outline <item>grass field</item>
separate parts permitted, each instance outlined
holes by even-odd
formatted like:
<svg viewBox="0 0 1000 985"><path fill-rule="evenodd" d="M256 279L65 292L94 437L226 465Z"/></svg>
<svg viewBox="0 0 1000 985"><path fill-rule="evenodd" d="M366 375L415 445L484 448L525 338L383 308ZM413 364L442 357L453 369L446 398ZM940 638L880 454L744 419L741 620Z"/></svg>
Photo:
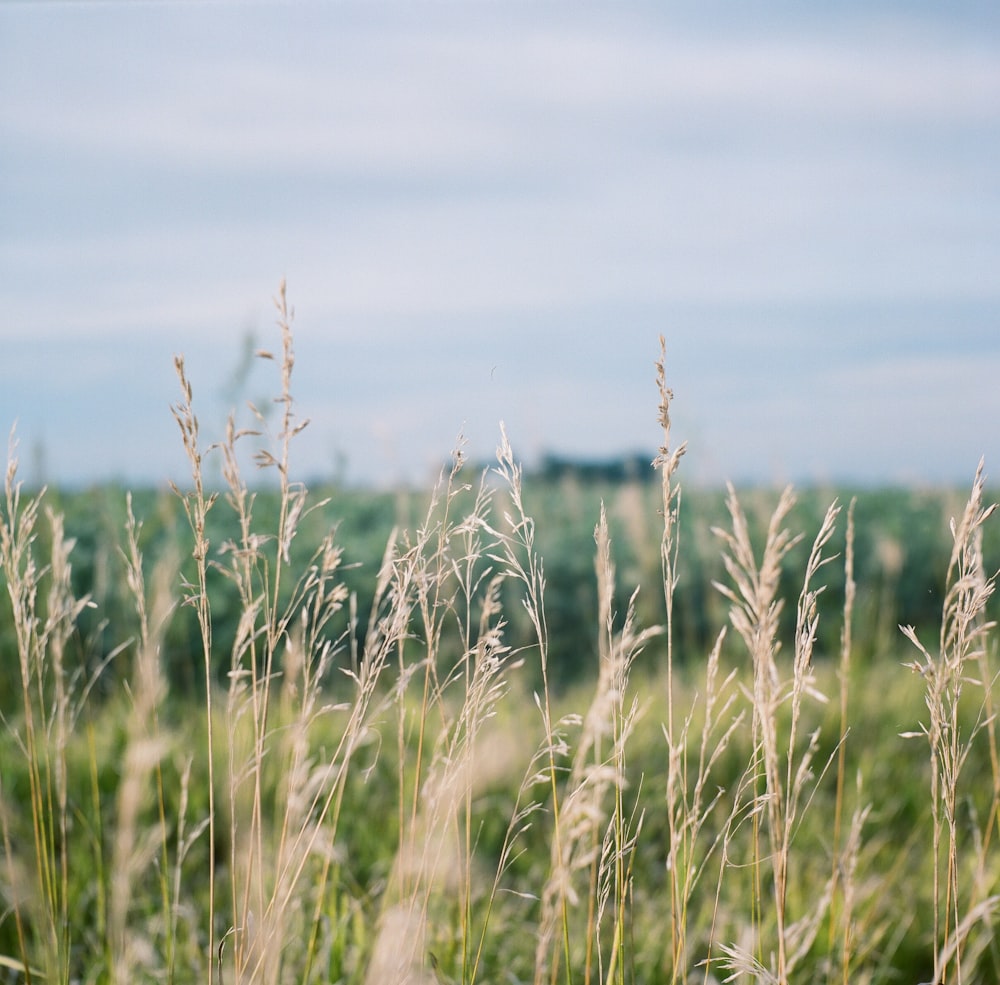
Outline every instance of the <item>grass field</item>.
<svg viewBox="0 0 1000 985"><path fill-rule="evenodd" d="M988 983L1000 980L997 909L1000 898L1000 754L994 718L997 650L992 617L996 543L980 473L964 496L872 491L838 499L818 491L681 495L682 451L670 439L670 393L659 365L661 445L654 484L539 483L524 475L505 436L488 471L455 462L432 494L381 495L333 490L328 503L294 480L293 338L282 294L278 398L274 439L231 427L216 448L205 448L182 361L176 415L192 478L168 497L103 490L113 512L95 511L91 494L28 493L19 484L12 452L0 536L4 586L0 800L0 980L59 982L641 983L688 982Z"/></svg>

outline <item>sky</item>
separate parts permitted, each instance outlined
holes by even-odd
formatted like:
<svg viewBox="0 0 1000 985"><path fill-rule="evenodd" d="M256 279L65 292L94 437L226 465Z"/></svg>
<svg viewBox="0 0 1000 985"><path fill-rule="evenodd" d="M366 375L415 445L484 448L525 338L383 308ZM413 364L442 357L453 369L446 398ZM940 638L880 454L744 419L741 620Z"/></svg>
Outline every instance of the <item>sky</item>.
<svg viewBox="0 0 1000 985"><path fill-rule="evenodd" d="M660 441L654 367L664 335L675 441L687 440L682 482L969 484L980 459L1000 479L1000 12L995 3L876 0L835 4L469 0L239 2L7 2L0 3L0 429L15 429L23 478L69 484L183 481L187 465L170 407L180 397L173 356L183 354L206 444L221 433L229 409L253 400L275 426L276 366L257 359L246 372L246 351L280 347L274 300L284 280L294 311L296 413L311 422L293 444L292 469L299 477L381 485L430 481L462 436L469 458L490 459L504 424L517 456L530 468L544 453L592 460L655 450Z"/></svg>

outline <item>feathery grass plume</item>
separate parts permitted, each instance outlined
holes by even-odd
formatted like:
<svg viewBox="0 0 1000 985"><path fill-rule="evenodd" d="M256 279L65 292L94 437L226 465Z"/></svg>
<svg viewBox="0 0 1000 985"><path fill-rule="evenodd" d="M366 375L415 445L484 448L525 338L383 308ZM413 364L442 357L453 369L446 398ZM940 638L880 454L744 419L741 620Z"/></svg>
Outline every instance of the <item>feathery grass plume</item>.
<svg viewBox="0 0 1000 985"><path fill-rule="evenodd" d="M961 708L965 686L976 683L989 696L996 680L985 676L978 681L971 677L973 667L987 668L985 653L992 624L985 617L986 606L995 589L995 576L986 578L982 555L982 529L997 505L983 506L985 480L981 460L962 516L951 521L953 544L946 577L946 588L937 654L933 654L921 643L913 626L900 627L919 652L919 657L906 665L924 677L929 720L916 732L905 736L925 735L930 749L935 960L935 981L963 980L963 952L968 936L980 922L990 917L1000 902L1000 895L983 896L980 879L970 887L963 886L960 872L961 828L959 788L961 774L977 736L989 725L985 711L992 699L986 696L972 725L963 735ZM991 807L991 830L996 806Z"/></svg>
<svg viewBox="0 0 1000 985"><path fill-rule="evenodd" d="M22 487L17 478L16 442L11 432L5 483L5 509L0 534L0 554L12 614L17 650L23 723L21 733L13 732L28 768L33 841L33 886L22 865L15 871L6 809L4 813L4 838L21 961L30 983L29 949L37 943L28 936L32 929L40 935L46 974L58 982L68 978L68 899L59 892L65 881L66 858L57 856L49 819L54 819L46 724L51 688L39 637L41 632L38 599L42 574L35 560L33 548L42 495L21 502Z"/></svg>
<svg viewBox="0 0 1000 985"><path fill-rule="evenodd" d="M791 488L785 489L771 518L760 564L756 561L746 518L733 487L729 484L727 505L732 523L732 533L717 528L716 533L728 548L722 559L736 589L717 583L716 587L731 603L730 621L747 646L753 671L753 689L751 698L754 793L752 858L753 862L752 924L758 928L762 922L762 862L776 850L780 829L781 776L776 716L784 697L780 690L780 678L776 658L780 645L778 638L779 616L785 600L778 597L781 562L801 537L793 537L782 526L794 503ZM760 825L763 814L771 841L766 851L762 848ZM774 899L775 909L779 915L783 908L780 900ZM777 934L779 945L785 940L779 924ZM775 874L773 888L779 890L780 875ZM760 965L760 959L751 957L751 966ZM778 961L784 966L783 952Z"/></svg>
<svg viewBox="0 0 1000 985"><path fill-rule="evenodd" d="M834 814L833 849L834 861L833 878L837 877L837 856L840 849L841 831L843 815L847 748L846 741L849 724L849 691L853 626L853 614L856 591L854 576L855 497L848 506L846 522L845 553L844 568L845 572L843 616L840 639L840 658L838 670L839 694L839 742L837 758L836 787ZM834 947L834 926L831 914L829 947ZM846 975L846 962L843 970Z"/></svg>
<svg viewBox="0 0 1000 985"><path fill-rule="evenodd" d="M424 520L412 540L404 532L405 548L395 567L394 581L397 587L394 597L416 616L416 625L409 633L398 635L397 646L400 681L409 681L409 673L421 673L422 689L416 716L416 740L413 788L408 793L402 785L399 798L400 820L400 856L413 856L415 845L406 843L408 831L411 839L418 837L418 817L421 812L421 788L426 766L429 719L432 713L440 720L448 716L443 697L445 688L439 676L442 660L441 646L446 624L453 616L463 621L461 616L453 612L453 567L456 563L452 542L455 532L457 500L471 488L460 479L463 462L460 440L446 481L443 476L433 489ZM409 725L406 704L397 703L397 741L400 763L404 761ZM407 643L419 651L420 659L407 661ZM401 896L409 896L414 887L400 886ZM413 670L406 670L409 661Z"/></svg>
<svg viewBox="0 0 1000 985"><path fill-rule="evenodd" d="M152 593L148 600L139 544L140 525L134 517L131 493L126 500L125 578L134 603L139 625L131 677L127 687L130 700L126 723L126 742L116 800L114 839L108 900L109 964L112 981L124 983L136 981L140 967L149 966L154 948L148 937L152 922L148 918L142 934L130 919L140 878L153 862L158 862L162 912L160 919L164 941L164 957L168 975L174 975L176 958L176 916L178 897L171 897L167 874L169 863L169 829L165 812L161 762L169 747L169 740L159 732L158 711L167 691L160 661L161 644L174 604L172 586L177 570L177 559L169 554L160 559L154 572ZM142 831L140 813L149 800L151 781L158 806L159 825Z"/></svg>
<svg viewBox="0 0 1000 985"><path fill-rule="evenodd" d="M746 778L741 778L734 790L728 791L713 781L717 766L746 720L746 710L736 710L735 670L731 670L720 682L720 661L725 632L723 627L707 659L703 691L692 695L688 712L671 737L666 724L661 726L667 745L667 769L665 799L668 836L667 865L671 898L671 947L667 972L672 983L685 980L694 961L689 944L689 908L709 863L725 842L726 833L739 823L740 793ZM693 736L691 728L697 714L701 716L701 729ZM725 863L723 858L717 890L716 909ZM714 936L710 929L708 936L709 947ZM711 965L710 950L705 959Z"/></svg>
<svg viewBox="0 0 1000 985"><path fill-rule="evenodd" d="M8 858L21 967L30 983L33 965L29 951L40 951L42 969L37 975L56 982L68 981L73 969L70 910L70 862L68 851L71 810L68 798L67 749L80 707L73 704L73 686L77 676L67 665L66 648L81 613L90 603L88 597L76 598L72 589L70 555L75 543L65 535L62 515L46 507L45 513L50 527L50 556L48 564L41 564L35 555L39 516L46 490L24 501L17 475L16 443L12 431L6 472L4 508L0 531L0 560L10 603L19 670L22 721L19 728L5 721L27 766L32 844L29 885L14 873L7 815L3 819L5 850Z"/></svg>
<svg viewBox="0 0 1000 985"><path fill-rule="evenodd" d="M307 424L296 419L291 386L294 357L290 310L283 283L277 304L282 342L280 367L282 418L275 450L263 446L255 455L257 466L277 471L279 508L275 531L259 532L253 512L254 499L240 469L238 442L262 432L237 428L231 416L221 450L227 500L238 521L239 539L220 546L220 560L210 564L235 586L242 612L230 657L229 684L225 702L230 902L232 919L218 946L219 975L226 954L235 982L279 982L286 976L285 966L305 969L307 978L318 956L325 893L337 891L330 883L343 795L354 756L363 741L386 652L367 653L363 670L345 671L353 685L353 700L331 704L323 700L333 662L354 632L353 620L341 636L328 636L332 620L349 599L339 575L342 554L330 533L323 537L301 575L292 570L291 546L301 520L326 501L309 506L306 488L290 480L290 444ZM316 757L309 734L324 719L343 720L336 747L327 759ZM265 416L252 407L264 430ZM313 891L302 892L307 875Z"/></svg>
<svg viewBox="0 0 1000 985"><path fill-rule="evenodd" d="M852 812L847 837L843 838L848 733L850 729L850 685L852 677L852 651L854 608L856 596L855 567L855 497L849 503L846 516L844 568L844 596L837 675L839 687L839 719L832 847L832 866L829 884L831 899L839 892L841 906L829 905L829 925L827 947L831 981L839 962L841 985L848 985L856 971L854 967L857 947L855 913L861 891L857 877L862 846L862 831L872 811L871 803L861 806L862 777L857 775L857 805ZM880 936L876 928L871 927L865 946L874 947Z"/></svg>
<svg viewBox="0 0 1000 985"><path fill-rule="evenodd" d="M675 477L687 443L672 447L670 410L674 395L666 381L666 343L660 335L660 358L655 362L662 444L652 466L660 471L662 524L660 556L666 617L666 722L661 726L668 750L665 791L668 844L666 848L670 898L670 923L671 945L666 969L672 983L686 978L688 967L688 907L701 874L726 825L721 823L718 836L702 851L698 841L703 828L721 798L721 791L708 799L706 795L710 773L738 727L742 714L717 731L717 725L729 715L736 696L731 690L734 671L719 685L719 656L725 631L721 632L707 662L703 725L698 750L698 763L694 776L690 776L688 753L694 709L691 705L683 715L678 707L688 697L676 684L674 645L674 605L679 576L679 523L682 488Z"/></svg>
<svg viewBox="0 0 1000 985"><path fill-rule="evenodd" d="M685 441L675 448L671 448L671 426L670 409L674 393L666 384L666 346L664 337L660 335L660 357L656 363L656 381L660 399L659 410L659 422L662 432L662 443L652 466L660 471L662 491L662 515L663 525L660 551L666 609L667 685L667 724L668 742L675 736L674 719L673 682L674 664L673 654L674 596L678 581L678 560L680 545L678 530L681 501L681 486L674 480L680 461L686 450Z"/></svg>
<svg viewBox="0 0 1000 985"><path fill-rule="evenodd" d="M66 648L88 599L74 597L69 557L74 543L65 536L63 515L46 507L49 524L49 564L39 567L34 557L37 518L42 494L22 507L13 453L8 467L7 510L1 536L5 579L15 612L15 625L22 648L22 722L14 733L24 755L29 780L36 877L31 888L15 898L14 911L26 979L44 976L27 959L28 950L42 952L45 979L65 982L80 974L80 943L72 939L71 858L74 826L91 832L94 850L96 915L88 967L95 975L102 968L112 981L131 980L139 951L148 965L156 947L147 931L159 926L165 935L168 969L173 967L172 907L165 873L168 862L167 830L158 765L164 746L157 735L156 710L164 689L158 662L158 640L172 603L168 582L172 565L159 565L150 631L134 519L128 497L126 579L135 599L140 626L132 686L125 683L131 700L116 805L112 865L106 869L101 838L103 808L97 775L97 754L91 741L89 751L92 795L91 811L69 799L71 739L92 689L102 671L127 644L112 650L88 679L83 668L69 669ZM129 927L133 896L142 872L157 853L160 860L161 914L152 920L146 907L146 932L137 936ZM147 779L156 771L161 824L143 833L139 827L139 807L148 800ZM8 812L3 812L4 846L10 873L21 869L13 856Z"/></svg>
<svg viewBox="0 0 1000 985"><path fill-rule="evenodd" d="M657 386L660 397L659 421L664 439L653 464L661 473L663 526L660 551L666 612L666 722L661 726L667 746L667 774L665 780L666 819L669 842L666 849L669 885L671 946L666 971L672 983L686 979L693 960L689 952L689 905L709 861L737 820L739 797L731 797L728 816L715 819L713 834L705 840L702 835L717 808L723 803L723 789L710 790L712 772L745 719L745 712L734 713L736 670L731 671L720 681L720 657L726 629L722 628L708 657L703 692L692 699L687 690L676 686L673 629L674 597L679 578L679 518L682 489L675 476L687 443L672 449L670 409L674 393L666 386L665 341L660 336L661 356L656 365ZM702 717L695 764L690 763L691 726L699 703ZM683 714L679 714L681 705L687 705Z"/></svg>
<svg viewBox="0 0 1000 985"><path fill-rule="evenodd" d="M485 558L496 545L493 536L485 544L481 535L489 530L488 513L492 492L484 472L469 511L462 517L462 500L472 488L459 480L463 461L458 450L446 481L443 476L430 499L426 516L413 541L404 535L404 549L393 568L389 596L417 617L408 634L397 633L400 667L396 706L398 756L401 765L412 759L412 770L399 769L399 844L367 982L383 981L391 964L397 974L421 980L428 946L427 929L432 917L455 922L461 929L460 955L445 962L456 965L463 981L473 979L481 952L476 953L473 932L473 796L475 786L489 776L492 767L482 748L482 735L508 688L507 673L518 664L505 641L499 589L503 578ZM415 704L407 700L406 687L417 671L421 681ZM461 649L442 646L448 629L456 629ZM406 661L403 643L418 659ZM405 773L412 773L412 787L407 790Z"/></svg>
<svg viewBox="0 0 1000 985"><path fill-rule="evenodd" d="M659 626L640 632L635 628L635 592L630 600L621 631L616 633L613 604L615 579L606 513L603 509L595 533L597 549L599 664L595 691L588 710L579 721L579 732L569 771L558 798L552 803L554 837L550 849L550 870L541 895L541 914L537 938L535 985L559 980L561 962L567 982L576 977L573 941L579 936L584 943L583 976L588 981L595 968L604 982L623 981L627 971L626 943L627 905L631 881L630 863L642 820L625 806L626 746L640 712L637 700L627 698L629 676L634 661L649 639L661 632ZM581 901L576 882L579 873L588 873L586 914L582 923L572 920L571 911ZM600 931L611 900L611 941L605 954ZM551 730L546 722L547 743L554 753L557 730Z"/></svg>
<svg viewBox="0 0 1000 985"><path fill-rule="evenodd" d="M613 805L596 864L592 866L588 924L594 928L587 936L587 960L583 971L589 980L591 946L597 944L599 978L606 982L624 982L631 972L629 955L630 903L632 896L632 865L642 826L642 814L638 807L638 795L633 806L627 810L624 793L627 785L627 743L634 730L640 711L638 700L627 696L630 675L633 665L648 641L662 634L664 630L660 625L639 630L636 625L637 586L630 597L621 629L616 631L616 614L614 609L615 573L606 512L602 503L599 521L595 531L597 550L595 565L598 584L599 660L597 695L584 721L584 737L592 733L593 738L581 740L581 751L585 741L593 742L593 760L607 762L613 770L611 785ZM601 948L603 919L610 903L611 945L607 957ZM604 753L604 739L610 741L610 749Z"/></svg>
<svg viewBox="0 0 1000 985"><path fill-rule="evenodd" d="M212 626L207 575L210 544L207 535L207 518L218 497L215 493L208 494L205 488L199 423L193 407L193 389L186 375L183 356L176 356L174 362L182 393L181 400L170 408L180 430L184 449L191 468L192 488L184 493L173 483L172 487L180 499L194 537L192 556L196 566L195 580L183 579L184 603L195 608L199 628L205 692L206 756L208 771L208 907L206 934L208 955L214 955L216 948L216 795L215 760L216 756L212 635ZM207 976L209 985L214 983L214 964L209 959Z"/></svg>
<svg viewBox="0 0 1000 985"><path fill-rule="evenodd" d="M816 574L832 559L822 553L833 534L839 509L835 503L828 509L808 557L802 588L798 599L791 676L783 675L778 663L778 620L783 600L777 596L782 562L801 536L792 536L783 525L795 501L790 487L785 489L771 518L760 564L756 562L745 516L730 485L728 502L733 531L718 531L728 549L723 561L735 587L717 586L731 603L731 622L745 642L753 665L752 723L754 756L758 756L763 789L758 789L756 800L761 810L754 811L755 917L758 927L763 928L762 862L769 861L776 953L766 979L784 983L810 947L831 899L829 890L814 899L814 909L792 924L787 913L791 844L803 806L803 797L812 780L812 763L818 744L818 730L809 735L803 747L799 735L804 699L808 696L825 703L826 698L816 689L812 669L812 657L818 623L818 598L823 589L812 586ZM785 704L789 709L784 741L778 715ZM767 851L760 850L758 821L763 820L767 842ZM754 968L764 967L761 956L751 957ZM733 948L728 949L729 961L733 961Z"/></svg>
<svg viewBox="0 0 1000 985"><path fill-rule="evenodd" d="M686 450L686 442L672 449L670 410L674 393L666 386L665 341L660 337L661 357L656 363L662 445L653 464L661 472L663 525L660 552L667 621L666 720L661 726L668 752L665 791L667 834L666 860L670 897L671 952L663 959L670 982L687 981L695 957L690 952L690 905L710 859L740 824L742 794L748 775L741 777L729 794L716 784L712 790L713 772L745 720L745 711L736 711L735 669L721 679L720 657L726 632L723 626L706 661L704 687L699 691L678 687L674 653L674 598L679 579L681 486L675 478L680 460ZM710 946L701 978L709 976L714 927L702 932ZM716 889L715 911L717 915L726 861L724 852ZM697 714L701 716L701 730L695 738L690 730ZM691 756L692 741L697 749L694 763Z"/></svg>
<svg viewBox="0 0 1000 985"><path fill-rule="evenodd" d="M580 722L578 715L558 721L554 718L549 672L549 641L544 602L545 582L543 563L535 548L535 523L524 506L521 467L516 461L505 427L501 423L501 439L497 451L496 475L503 481L510 506L504 513L505 529L501 532L491 525L485 528L497 541L496 553L489 554L523 589L522 605L533 630L533 642L537 647L543 688L533 697L542 717L543 737L540 756L533 761L543 764L534 776L547 786L552 820L551 866L549 879L542 894L542 914L536 949L535 980L538 985L551 976L554 982L559 964L550 961L550 952L558 927L561 923L564 966L568 977L571 968L568 906L574 893L564 882L566 870L563 860L572 852L573 833L564 829L569 818L564 816L559 778L565 769L563 761L569 750L563 730Z"/></svg>
<svg viewBox="0 0 1000 985"><path fill-rule="evenodd" d="M670 409L674 393L666 386L665 343L660 336L660 358L656 364L663 442L653 465L661 472L663 525L660 552L667 617L666 722L661 726L667 746L666 817L669 837L666 862L670 894L671 947L665 970L671 982L688 981L693 962L690 945L690 906L704 872L715 853L722 848L711 927L700 930L708 949L698 979L708 981L712 960L712 947L727 862L726 845L744 819L743 793L752 781L753 763L749 764L728 793L717 785L712 789L714 770L741 729L747 712L735 710L737 670L731 670L722 680L720 659L727 630L722 626L706 662L704 684L700 691L679 687L674 657L674 596L679 580L681 487L675 476L687 443L671 448ZM701 715L701 729L695 737L690 729L697 715ZM698 753L692 762L692 741Z"/></svg>
<svg viewBox="0 0 1000 985"><path fill-rule="evenodd" d="M559 777L563 769L562 760L569 750L561 730L578 718L556 721L553 712L549 673L549 642L544 603L545 581L543 563L535 548L535 523L524 506L521 467L516 461L505 427L501 422L495 473L504 486L509 508L504 510L504 530L481 516L479 524L494 543L486 551L486 558L499 566L505 576L523 589L522 606L532 628L532 640L537 649L542 682L541 692L533 697L542 717L543 739L540 751L532 760L532 766L541 765L531 773L529 783L542 782L548 787L553 820L553 857L561 857L563 838ZM519 827L534 808L533 804L525 808L518 806L505 839L503 854L505 860L510 859L512 827ZM568 963L568 939L564 931L563 938ZM539 963L536 959L536 980L541 973ZM540 943L535 955L540 955L544 949ZM497 886L494 881L494 894L490 898L491 908Z"/></svg>

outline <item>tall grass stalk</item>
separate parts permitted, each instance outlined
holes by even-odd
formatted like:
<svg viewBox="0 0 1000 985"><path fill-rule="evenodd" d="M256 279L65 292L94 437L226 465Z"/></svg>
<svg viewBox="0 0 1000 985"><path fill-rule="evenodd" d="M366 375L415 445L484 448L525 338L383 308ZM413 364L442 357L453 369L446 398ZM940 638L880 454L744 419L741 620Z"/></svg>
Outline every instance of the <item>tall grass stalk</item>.
<svg viewBox="0 0 1000 985"><path fill-rule="evenodd" d="M181 499L194 539L192 555L196 566L195 581L185 580L183 603L191 606L196 610L200 636L207 726L206 741L208 816L208 910L206 936L208 953L214 955L216 948L216 793L215 760L216 756L212 632L207 572L210 545L207 535L207 516L216 502L217 494L205 492L198 419L193 408L193 389L186 375L183 357L175 357L175 368L181 388L182 398L171 410L180 429L184 448L190 464L193 487L185 493L175 486L175 491ZM210 962L208 972L208 985L213 985L214 977L213 966Z"/></svg>
<svg viewBox="0 0 1000 985"><path fill-rule="evenodd" d="M662 532L660 549L666 617L666 721L661 725L667 748L667 770L665 780L665 802L667 829L666 863L670 896L670 950L665 969L671 983L686 982L696 960L689 943L689 907L707 865L722 842L723 833L735 823L739 800L732 797L729 816L715 819L715 833L706 833L714 814L723 804L723 789L711 787L713 771L745 719L745 712L734 713L736 669L720 680L721 652L726 633L723 627L707 659L703 691L692 702L690 689L679 686L674 664L674 598L679 578L681 488L676 475L686 444L672 448L670 409L674 394L666 384L665 341L661 335L656 374L662 442L653 466L659 470L662 490ZM699 734L693 736L692 729L698 710L703 720ZM691 759L692 743L697 751L693 763ZM710 948L706 964L711 967Z"/></svg>
<svg viewBox="0 0 1000 985"><path fill-rule="evenodd" d="M453 893L458 903L443 906L443 914L461 929L458 954L446 956L465 982L476 978L485 927L477 950L473 906L477 891L474 863L473 797L495 766L484 753L485 735L509 686L509 673L520 664L506 640L500 590L504 575L482 559L497 543L486 522L493 491L483 474L470 509L463 515L461 501L472 489L459 479L463 456L457 451L448 477L432 494L426 516L413 543L404 543L391 568L389 595L393 612L402 607L416 616L416 627L397 635L400 693L395 708L398 762L406 763L411 742L414 746L411 790L406 788L406 770L398 773L399 844L367 980L372 983L392 979L423 982L425 955L437 964L439 957L427 948L430 921L442 915L442 900ZM447 628L456 632L461 648L449 654L441 647ZM406 686L417 676L420 680L417 702L406 701Z"/></svg>
<svg viewBox="0 0 1000 985"><path fill-rule="evenodd" d="M169 881L170 853L170 827L176 821L165 816L162 762L169 749L169 739L161 733L158 710L166 696L167 688L160 661L163 636L174 607L173 587L179 561L168 551L155 567L151 594L148 598L139 539L141 525L135 520L130 494L126 503L125 578L138 618L138 634L128 688L129 702L126 725L126 741L121 780L117 790L108 911L109 961L112 981L122 983L135 981L141 966L149 961L148 932L136 933L130 922L134 892L151 863L157 862L161 910L159 914L168 982L174 978L177 958L177 914L179 903L177 881ZM144 831L141 816L152 785L158 809L158 824ZM177 830L183 831L183 816L176 818Z"/></svg>
<svg viewBox="0 0 1000 985"><path fill-rule="evenodd" d="M847 736L849 729L849 700L854 606L856 594L856 585L854 577L855 517L856 497L849 503L846 520L844 571L844 596L843 619L840 638L840 657L838 671L839 695L839 740L838 744L834 814L832 880L835 887L839 884L839 872L842 866L841 849L846 777ZM845 894L845 917L841 944L843 985L847 985L849 963L847 958L851 950L850 940L851 896ZM836 928L835 911L831 907L828 946L832 952L835 946ZM857 839L849 839L848 845L852 847L857 844ZM847 886L846 894L851 894L851 887Z"/></svg>
<svg viewBox="0 0 1000 985"><path fill-rule="evenodd" d="M760 563L756 562L746 517L731 486L728 504L733 531L717 531L728 548L723 560L734 587L720 584L718 588L731 602L731 622L748 649L753 669L752 714L753 743L759 779L754 812L754 898L758 925L764 927L764 860L768 860L770 907L775 923L774 959L767 974L783 985L812 944L820 920L830 903L829 890L818 897L814 909L794 924L789 922L788 903L790 851L805 795L813 779L812 768L820 734L813 732L801 743L799 730L805 698L827 701L814 684L812 658L818 623L817 598L822 589L813 587L813 579L831 559L822 552L832 537L839 508L834 504L827 512L808 557L803 585L798 600L790 675L783 674L779 664L779 618L783 603L778 594L782 562L801 538L790 534L784 523L795 502L792 490L786 487L770 520ZM730 947L736 969L752 968L759 974L769 963L763 951L754 956ZM788 724L782 731L779 715L787 704Z"/></svg>
<svg viewBox="0 0 1000 985"><path fill-rule="evenodd" d="M584 965L584 980L591 980L591 946L597 944L599 979L609 985L613 982L623 983L635 974L629 963L632 865L642 826L642 812L627 802L628 772L627 746L641 711L637 697L629 697L629 681L633 666L649 640L661 635L663 627L653 626L640 631L636 624L637 587L629 600L620 630L617 626L615 607L616 578L606 511L602 505L595 533L597 548L595 566L598 585L599 661L597 693L585 720L577 757L593 744L593 760L608 771L612 802L604 836L591 868L591 881L588 904L591 915L587 922L596 932L587 935L587 958ZM604 916L610 915L611 929L608 953L601 947ZM595 782L597 805L600 809L600 781ZM606 741L611 747L605 752Z"/></svg>
<svg viewBox="0 0 1000 985"><path fill-rule="evenodd" d="M967 937L978 924L989 917L1000 901L998 894L983 896L979 886L962 886L961 854L960 777L976 738L993 720L984 710L991 708L994 680L985 674L978 680L972 677L975 666L986 672L988 633L994 626L985 619L985 606L995 590L995 578L986 576L982 556L982 528L997 506L983 504L985 479L980 461L969 498L961 516L951 522L953 546L946 576L946 589L937 654L932 654L920 641L912 625L901 629L919 652L919 657L908 665L926 681L926 704L930 716L919 732L926 737L930 750L934 919L934 939L938 945L934 973L936 982L963 982L963 951ZM963 730L962 695L970 683L984 690L980 711L970 726ZM990 829L997 810L996 784L989 813Z"/></svg>
<svg viewBox="0 0 1000 985"><path fill-rule="evenodd" d="M71 964L70 916L68 835L71 819L68 791L67 749L80 707L72 705L72 674L67 661L67 649L78 616L90 603L88 598L77 599L72 591L70 557L73 544L65 535L62 515L46 508L51 548L49 564L40 566L34 554L44 490L24 500L17 474L16 446L12 435L5 484L4 514L0 528L0 558L12 612L18 664L23 727L16 732L18 746L27 769L32 839L30 878L12 859L7 816L3 814L4 838L22 968L28 982L32 977L32 959L42 964L36 975L58 983L68 981ZM30 939L26 927L29 918L38 939Z"/></svg>
<svg viewBox="0 0 1000 985"><path fill-rule="evenodd" d="M274 532L257 530L253 496L242 473L239 448L244 439L260 437L267 427L267 416L251 406L260 429L238 429L231 417L223 443L213 448L222 454L227 501L238 521L239 539L219 546L225 562L206 562L205 518L216 497L205 497L201 455L196 448L197 420L190 405L191 391L183 378L186 400L177 413L193 467L194 490L183 499L195 536L196 585L189 598L197 606L205 654L210 784L214 784L215 682L211 662L211 604L206 586L209 569L219 572L235 587L242 612L230 657L224 708L225 728L229 919L221 931L213 926L209 938L221 978L225 965L231 969L226 982L281 982L288 960L312 967L319 944L318 930L332 867L343 795L356 754L365 740L379 685L392 648L404 634L400 614L370 640L363 666L344 670L354 690L350 701L330 704L325 697L334 657L345 648L345 635L328 636L328 626L347 601L347 592L338 575L342 555L330 534L321 540L303 574L292 577L290 548L301 521L308 513L306 488L290 480L290 444L308 423L296 417L291 385L294 357L291 316L283 284L276 303L282 343L280 365L280 429L271 447L260 448L253 457L258 467L277 472L280 507ZM325 761L318 759L310 741L313 728L330 718L343 721L338 742ZM213 792L209 802L210 865L216 865L217 801ZM278 777L272 810L265 801L266 777ZM213 875L209 896L213 922L217 897ZM274 361L272 353L263 350L257 356ZM310 889L303 884L307 874L315 881Z"/></svg>

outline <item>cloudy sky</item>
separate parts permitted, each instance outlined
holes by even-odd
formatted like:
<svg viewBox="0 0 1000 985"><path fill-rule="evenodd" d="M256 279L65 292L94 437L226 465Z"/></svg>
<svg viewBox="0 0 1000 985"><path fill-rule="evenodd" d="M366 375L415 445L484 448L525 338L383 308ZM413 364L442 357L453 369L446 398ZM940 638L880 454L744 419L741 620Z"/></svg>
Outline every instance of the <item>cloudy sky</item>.
<svg viewBox="0 0 1000 985"><path fill-rule="evenodd" d="M687 481L969 482L980 456L1000 479L1000 9L994 3L852 2L520 2L516 0L285 2L7 2L0 5L0 428L16 425L25 476L79 483L114 477L145 483L183 476L184 460L169 406L178 396L172 356L185 354L205 434L218 434L229 405L275 393L273 366L241 371L246 346L276 347L273 298L283 277L296 310L295 396L308 425L297 450L296 473L368 482L427 479L464 432L471 456L492 455L502 420L526 464L545 452L593 458L656 447L658 335L665 335L677 438L688 439Z"/></svg>

